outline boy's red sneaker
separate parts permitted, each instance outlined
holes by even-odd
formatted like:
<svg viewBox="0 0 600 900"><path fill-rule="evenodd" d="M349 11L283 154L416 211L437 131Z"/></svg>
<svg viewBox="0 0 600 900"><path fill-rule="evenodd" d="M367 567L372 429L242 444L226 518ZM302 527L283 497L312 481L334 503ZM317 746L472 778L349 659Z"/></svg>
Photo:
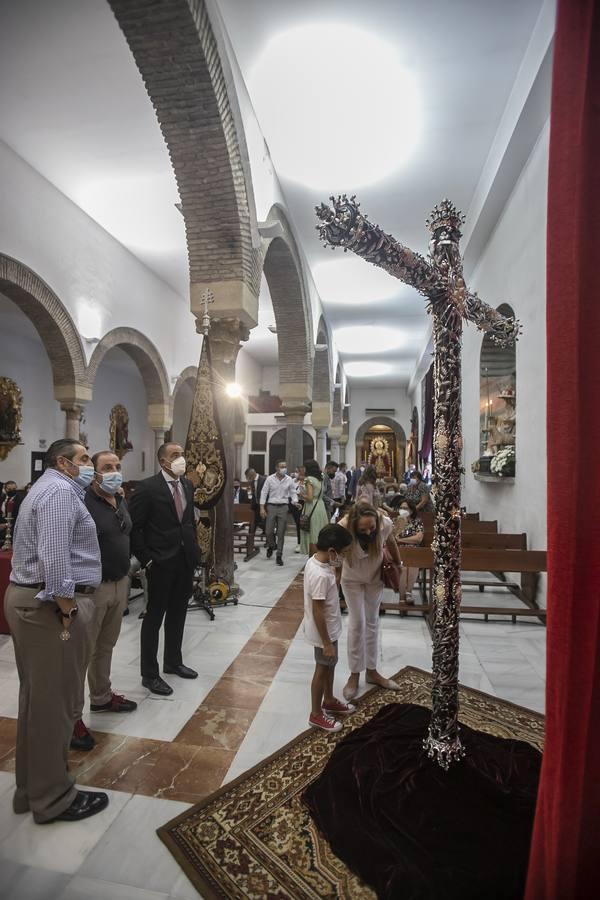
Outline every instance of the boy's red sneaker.
<svg viewBox="0 0 600 900"><path fill-rule="evenodd" d="M312 727L321 729L328 732L339 732L342 728L342 723L337 721L323 713L315 717L312 713L309 718L309 725Z"/></svg>
<svg viewBox="0 0 600 900"><path fill-rule="evenodd" d="M348 715L354 712L356 708L353 704L338 700L335 698L328 703L324 703L323 708L323 712L330 715Z"/></svg>

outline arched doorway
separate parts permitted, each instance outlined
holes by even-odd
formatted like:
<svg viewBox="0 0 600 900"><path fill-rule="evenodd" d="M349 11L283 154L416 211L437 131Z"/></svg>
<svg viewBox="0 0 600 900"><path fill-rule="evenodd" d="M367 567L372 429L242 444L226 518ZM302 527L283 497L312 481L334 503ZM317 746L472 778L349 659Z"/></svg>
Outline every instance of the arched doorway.
<svg viewBox="0 0 600 900"><path fill-rule="evenodd" d="M272 435L269 445L269 466L268 473L274 472L277 461L285 458L286 454L286 428L281 428ZM315 458L315 446L314 441L309 432L303 429L303 462Z"/></svg>
<svg viewBox="0 0 600 900"><path fill-rule="evenodd" d="M406 436L402 427L393 419L386 417L379 417L366 420L360 427L356 434L356 465L367 464L375 464L379 477L397 480L402 478L406 464Z"/></svg>

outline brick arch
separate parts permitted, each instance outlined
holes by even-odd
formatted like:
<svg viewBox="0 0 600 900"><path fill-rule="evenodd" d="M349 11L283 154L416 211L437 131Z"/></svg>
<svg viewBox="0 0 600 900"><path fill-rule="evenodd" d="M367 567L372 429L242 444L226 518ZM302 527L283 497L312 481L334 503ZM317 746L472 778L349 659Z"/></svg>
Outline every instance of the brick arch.
<svg viewBox="0 0 600 900"><path fill-rule="evenodd" d="M129 328L116 328L107 333L97 345L91 357L87 372L89 386L93 389L98 368L107 352L116 347L127 353L138 368L146 390L148 405L161 406L168 410L170 403L170 397L168 375L160 354L154 345L141 333L135 329Z"/></svg>
<svg viewBox="0 0 600 900"><path fill-rule="evenodd" d="M385 416L376 416L365 420L356 431L355 440L356 464L358 465L360 461L360 449L362 446L365 435L374 425L385 425L392 429L395 435L398 447L402 452L402 457L397 461L398 469L403 469L405 462L406 442L406 435L404 429L395 419Z"/></svg>
<svg viewBox="0 0 600 900"><path fill-rule="evenodd" d="M45 348L51 363L55 396L58 401L73 402L88 398L85 356L80 336L71 317L65 307L48 285L23 263L0 253L0 291L19 307L35 327Z"/></svg>
<svg viewBox="0 0 600 900"><path fill-rule="evenodd" d="M315 347L315 353L313 367L313 387L312 396L313 402L327 403L331 404L333 393L331 377L331 339L323 316L321 316L317 330L317 337L316 344L327 344L327 350L317 350Z"/></svg>
<svg viewBox="0 0 600 900"><path fill-rule="evenodd" d="M332 426L342 427L343 417L342 390L342 374L340 364L338 363L336 371L333 393L332 422Z"/></svg>
<svg viewBox="0 0 600 900"><path fill-rule="evenodd" d="M269 213L267 224L276 234L264 242L265 248L263 270L272 300L277 332L279 355L279 378L283 400L287 393L284 386L303 386L307 394L306 398L295 398L310 400L312 391L313 352L312 321L310 302L304 279L300 255L285 214L279 205L274 205Z"/></svg>
<svg viewBox="0 0 600 900"><path fill-rule="evenodd" d="M108 0L132 53L153 106L168 149L178 187L185 224L191 284L243 280L257 297L260 281L260 243L255 215L248 158L241 117L225 52L221 53L203 0L166 0L150 3L145 0Z"/></svg>
<svg viewBox="0 0 600 900"><path fill-rule="evenodd" d="M198 371L198 366L188 366L180 373L174 386L171 398L171 405L173 407L177 393L182 386L186 383L191 384L194 390L197 379Z"/></svg>

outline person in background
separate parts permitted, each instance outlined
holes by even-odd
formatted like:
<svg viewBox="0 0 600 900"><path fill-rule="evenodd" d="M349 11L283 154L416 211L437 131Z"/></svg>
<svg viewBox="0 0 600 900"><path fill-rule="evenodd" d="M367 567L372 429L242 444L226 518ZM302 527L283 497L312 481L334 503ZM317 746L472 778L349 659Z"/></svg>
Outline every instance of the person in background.
<svg viewBox="0 0 600 900"><path fill-rule="evenodd" d="M423 540L424 532L424 525L418 517L415 503L411 500L398 495L398 499L394 504L398 509L398 517L394 523L393 536L399 547L406 546L420 546ZM400 575L400 587L399 594L400 602L405 602L409 604L414 604L412 590L418 574L418 567L408 567L403 565Z"/></svg>
<svg viewBox="0 0 600 900"><path fill-rule="evenodd" d="M366 467L364 463L359 466L354 468L350 484L350 498L354 501L357 495L359 481L362 476L364 472Z"/></svg>
<svg viewBox="0 0 600 900"><path fill-rule="evenodd" d="M351 499L351 485L355 470L354 465L349 468L346 467L345 471L346 481L346 499L349 500Z"/></svg>
<svg viewBox="0 0 600 900"><path fill-rule="evenodd" d="M334 717L351 714L356 708L351 704L337 699L333 692L335 669L338 659L338 640L342 632L342 622L340 610L336 572L342 566L344 557L352 544L352 537L344 528L333 523L323 527L318 536L316 552L309 558L304 570L304 613L303 628L306 639L314 647L315 669L311 684L311 712L308 725L329 732L338 732L343 725Z"/></svg>
<svg viewBox="0 0 600 900"><path fill-rule="evenodd" d="M297 544L294 551L298 555L301 551L301 540L300 519L304 503L305 483L305 478L306 474L304 466L299 466L296 471L296 475L293 479L296 492L296 504L290 502L289 509L295 522L297 537Z"/></svg>
<svg viewBox="0 0 600 900"><path fill-rule="evenodd" d="M89 656L95 590L101 582L102 572L100 551L95 523L84 503L84 490L94 478L94 469L86 448L76 440L62 439L51 443L45 458L46 468L23 502L14 534L11 579L4 598L5 612L12 636L20 685L16 745L14 812L20 814L31 810L35 822L78 821L101 812L108 804L107 793L78 790L68 768L68 752L74 724L74 711L82 701L85 671Z"/></svg>
<svg viewBox="0 0 600 900"><path fill-rule="evenodd" d="M157 454L161 472L139 482L129 504L132 526L131 544L133 553L145 569L148 580L148 603L141 630L141 667L142 683L151 693L167 696L173 693L172 687L160 677L157 658L160 629L164 620L164 645L163 672L187 679L195 679L198 673L182 663L182 644L189 599L192 595L194 571L200 557L196 534L192 483L184 477L186 462L182 447L170 441L160 447Z"/></svg>
<svg viewBox="0 0 600 900"><path fill-rule="evenodd" d="M414 472L416 471L416 467L414 464L410 464L408 468L405 472L403 478L405 484L407 485L409 484Z"/></svg>
<svg viewBox="0 0 600 900"><path fill-rule="evenodd" d="M347 483L345 471L345 464L341 463L337 468L333 477L332 492L334 504L334 514L337 515L345 502L346 496L346 489Z"/></svg>
<svg viewBox="0 0 600 900"><path fill-rule="evenodd" d="M261 506L260 511L262 517L266 519L266 552L267 558L271 558L276 548L276 562L279 567L283 565L283 551L289 506L290 503L297 504L297 495L293 479L287 474L287 462L282 460L276 463L276 472L267 477L262 488L260 499Z"/></svg>
<svg viewBox="0 0 600 900"><path fill-rule="evenodd" d="M323 476L323 499L328 518L330 522L336 507L335 506L333 494L333 483L337 469L337 463L329 460L326 464Z"/></svg>
<svg viewBox="0 0 600 900"><path fill-rule="evenodd" d="M249 504L250 502L247 490L241 487L240 479L235 478L233 487L234 495L234 504Z"/></svg>
<svg viewBox="0 0 600 900"><path fill-rule="evenodd" d="M400 689L397 684L381 675L377 670L379 630L379 610L383 594L382 567L384 545L388 548L394 562L400 567L401 561L397 545L392 534L393 526L389 518L382 513L364 503L357 502L339 524L349 531L353 539L352 547L343 563L341 583L349 614L347 647L349 668L351 673L343 692L345 700L350 701L358 694L360 673L366 670L366 682L393 690Z"/></svg>
<svg viewBox="0 0 600 900"><path fill-rule="evenodd" d="M316 549L317 539L321 530L329 522L323 498L323 475L317 460L310 460L305 463L306 476L305 481L305 501L302 513L309 518L309 531L301 531L301 550L303 554L312 555Z"/></svg>
<svg viewBox="0 0 600 900"><path fill-rule="evenodd" d="M377 474L374 466L367 466L359 479L356 496L356 503L361 502L376 508L376 490Z"/></svg>
<svg viewBox="0 0 600 900"><path fill-rule="evenodd" d="M137 709L136 702L112 691L110 675L113 651L119 636L124 612L127 607L129 595L130 537L132 526L127 504L121 491L122 477L120 458L111 450L97 452L92 458L95 476L85 495L85 504L95 523L101 555L102 580L94 595L94 608L90 633L91 653L87 675L90 697L91 712L127 713ZM94 738L82 720L83 707L81 703L74 712L76 720L71 741L71 749L90 750L96 745Z"/></svg>
<svg viewBox="0 0 600 900"><path fill-rule="evenodd" d="M259 528L265 533L265 520L261 517L260 508L260 496L266 479L264 475L258 475L256 471L252 468L247 468L245 474L247 485L247 491L249 500L251 507L255 514L255 529Z"/></svg>
<svg viewBox="0 0 600 900"><path fill-rule="evenodd" d="M414 502L418 513L425 512L434 512L434 506L431 497L429 487L423 481L421 473L415 469L411 474L410 481L406 493L406 497Z"/></svg>

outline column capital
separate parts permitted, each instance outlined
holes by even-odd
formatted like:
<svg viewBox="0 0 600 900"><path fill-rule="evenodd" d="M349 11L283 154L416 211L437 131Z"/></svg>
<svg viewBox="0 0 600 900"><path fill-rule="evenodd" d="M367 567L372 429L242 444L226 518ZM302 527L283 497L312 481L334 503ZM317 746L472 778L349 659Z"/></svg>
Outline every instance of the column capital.
<svg viewBox="0 0 600 900"><path fill-rule="evenodd" d="M241 342L247 341L249 337L249 327L238 318L212 319L209 336L212 362L218 364L235 365ZM197 331L201 334L201 320L197 318L196 323Z"/></svg>
<svg viewBox="0 0 600 900"><path fill-rule="evenodd" d="M284 414L286 424L304 424L305 417L310 411L310 407L308 403L297 403L293 405L283 405L282 410Z"/></svg>
<svg viewBox="0 0 600 900"><path fill-rule="evenodd" d="M202 296L207 289L212 292L214 299L210 309L210 315L225 319L230 318L236 318L248 328L254 327L258 322L258 298L243 281L235 280L231 281L207 283L192 283L190 287L191 312L201 320L204 310Z"/></svg>

